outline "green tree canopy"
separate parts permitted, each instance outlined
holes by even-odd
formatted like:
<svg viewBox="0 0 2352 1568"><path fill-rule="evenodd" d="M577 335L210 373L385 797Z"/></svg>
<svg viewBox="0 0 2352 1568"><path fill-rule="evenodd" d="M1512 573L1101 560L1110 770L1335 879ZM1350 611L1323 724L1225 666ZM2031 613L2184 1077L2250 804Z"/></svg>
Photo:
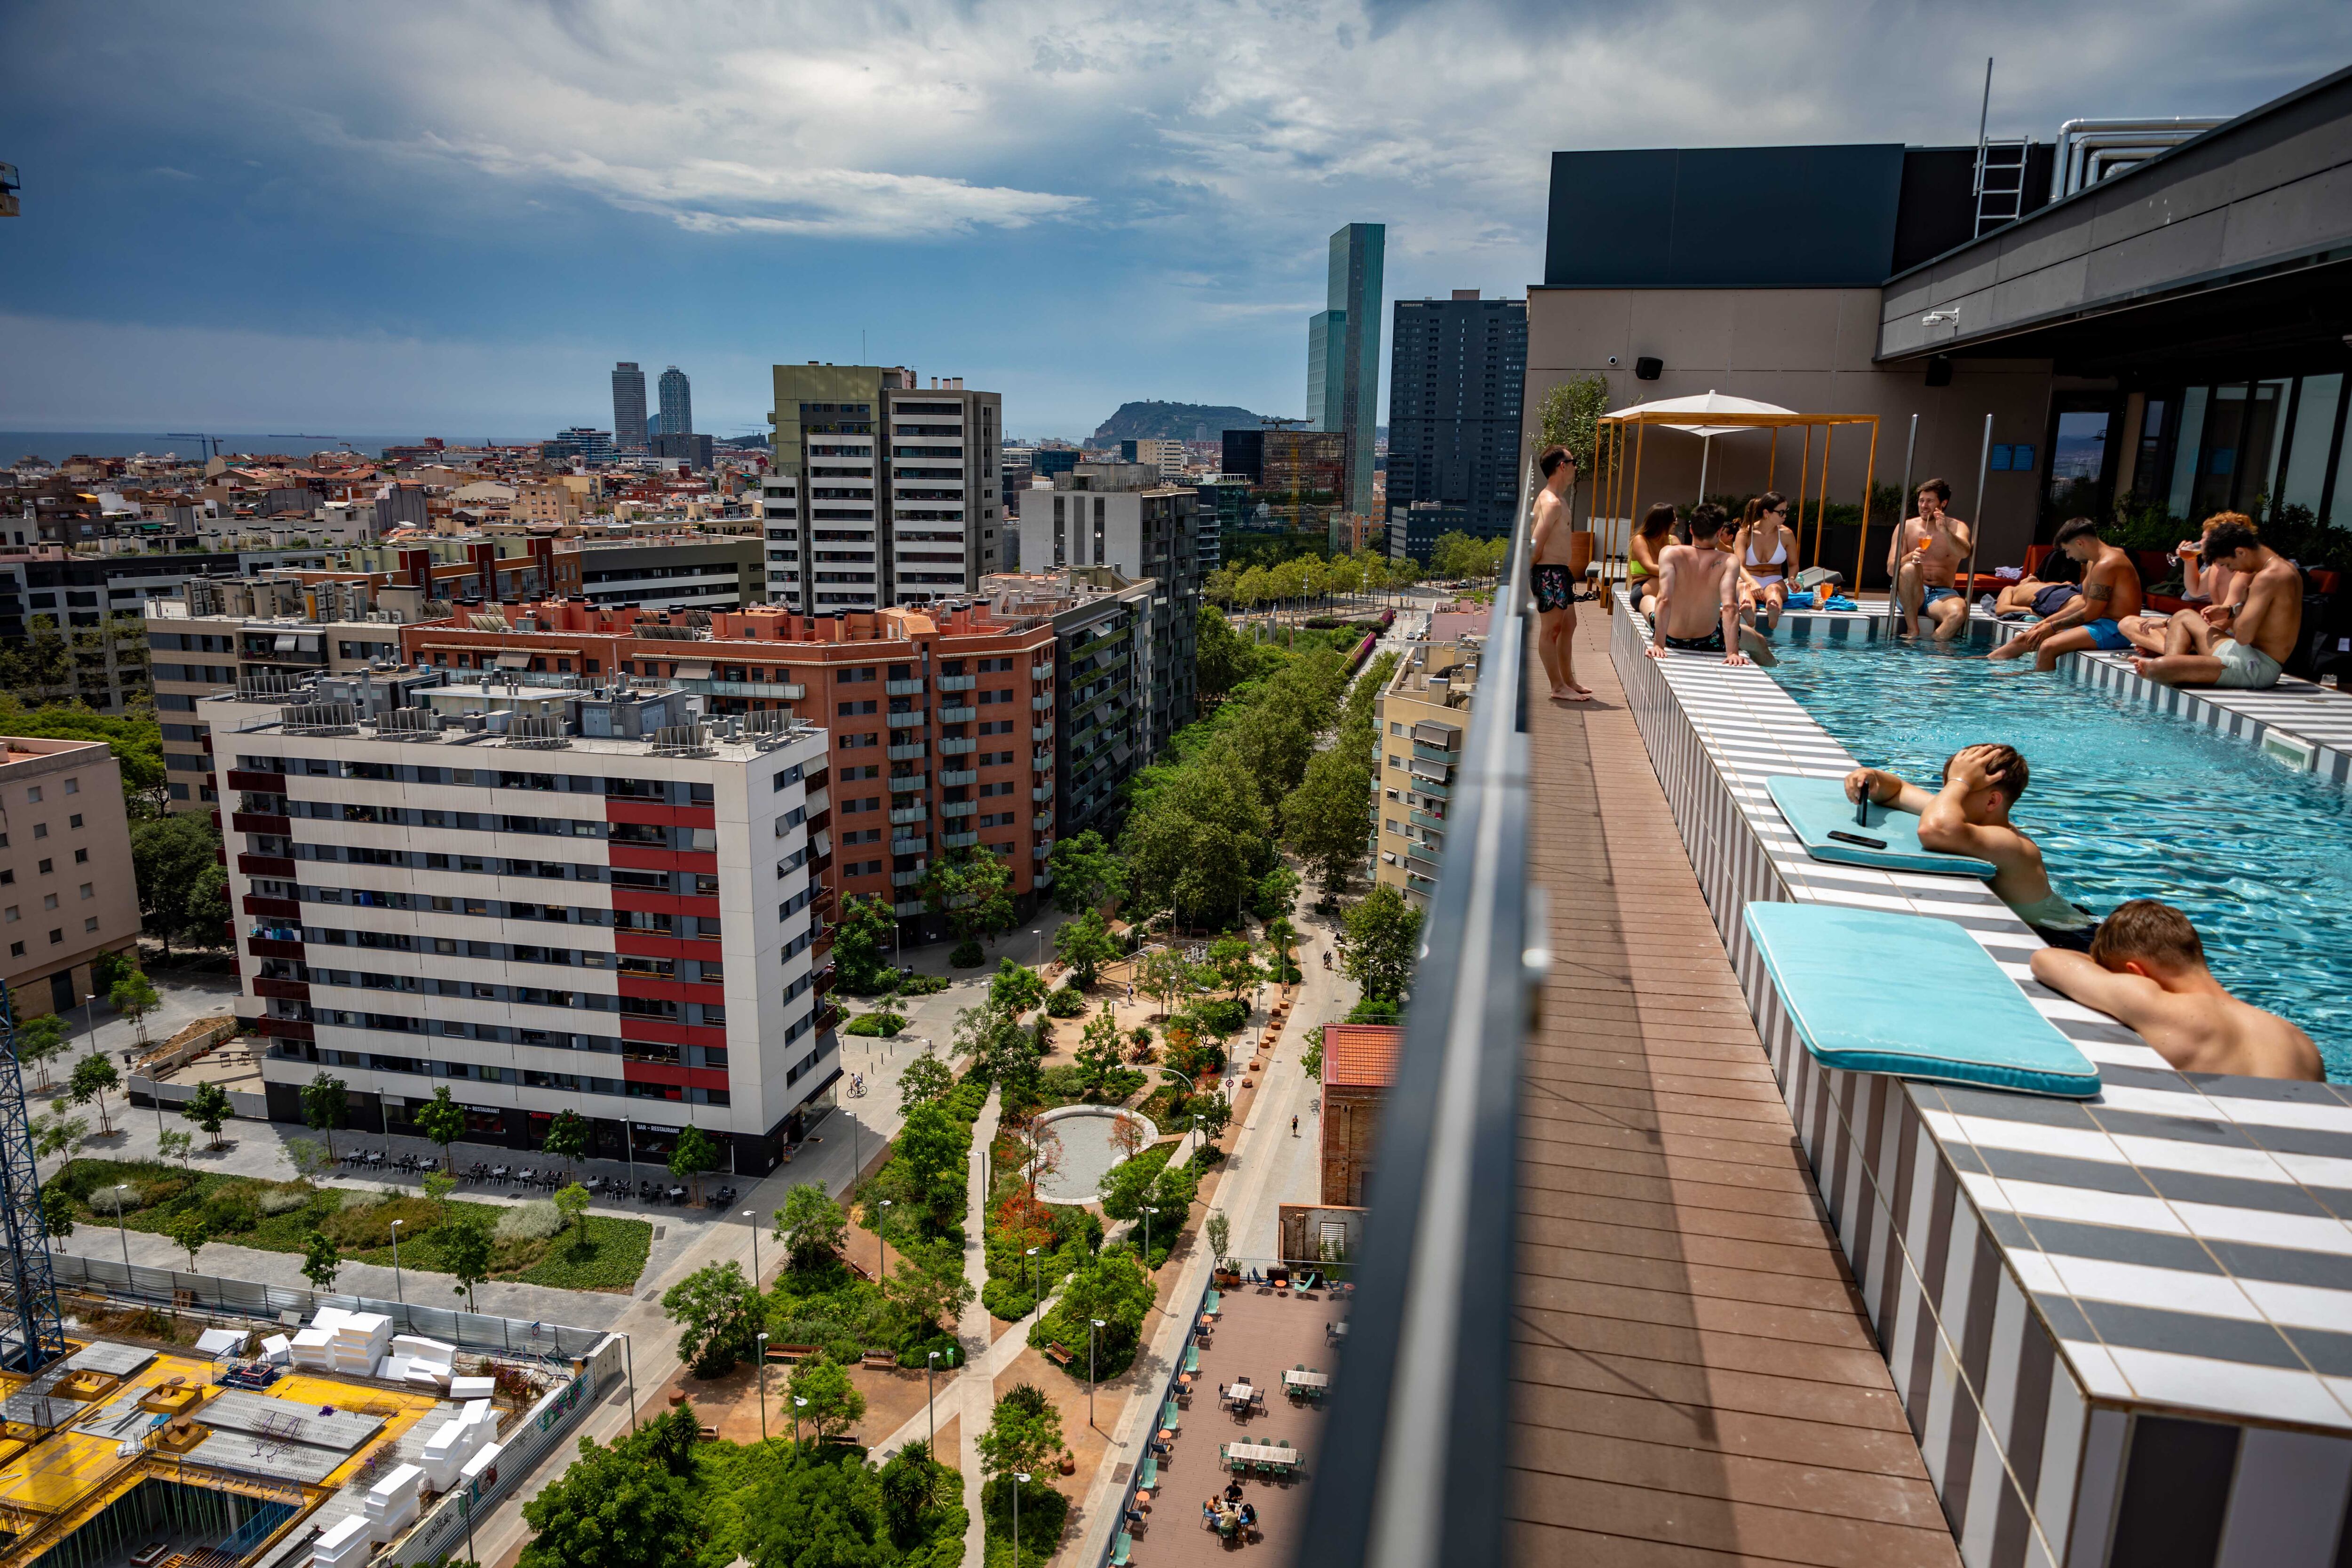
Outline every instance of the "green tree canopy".
<svg viewBox="0 0 2352 1568"><path fill-rule="evenodd" d="M1017 1384L996 1401L989 1428L976 1439L982 1473L992 1477L1010 1477L1022 1472L1037 1473L1056 1458L1065 1446L1059 1412L1050 1398L1033 1384Z"/></svg>
<svg viewBox="0 0 2352 1568"><path fill-rule="evenodd" d="M790 1378L789 1390L798 1419L810 1424L820 1439L843 1434L864 1418L866 1404L863 1394L853 1385L844 1369L822 1352L801 1363Z"/></svg>
<svg viewBox="0 0 2352 1568"><path fill-rule="evenodd" d="M1417 953L1423 916L1395 887L1381 883L1347 910L1340 942L1343 971L1359 984L1367 997L1392 1002L1401 997L1410 983Z"/></svg>
<svg viewBox="0 0 2352 1568"><path fill-rule="evenodd" d="M333 1241L319 1230L313 1229L306 1239L302 1273L320 1291L333 1291L335 1279L343 1258Z"/></svg>
<svg viewBox="0 0 2352 1568"><path fill-rule="evenodd" d="M1127 874L1116 853L1096 830L1088 829L1055 842L1049 862L1053 879L1052 895L1056 908L1070 915L1117 904L1127 893Z"/></svg>
<svg viewBox="0 0 2352 1568"><path fill-rule="evenodd" d="M892 1537L892 1515L879 1475L852 1450L836 1454L806 1450L786 1465L768 1468L745 1501L742 1551L755 1568L884 1568L899 1560Z"/></svg>
<svg viewBox="0 0 2352 1568"><path fill-rule="evenodd" d="M205 1129L205 1137L213 1140L204 1147L220 1147L221 1131L238 1111L228 1100L228 1090L216 1084L196 1084L194 1092L180 1102L179 1114Z"/></svg>
<svg viewBox="0 0 2352 1568"><path fill-rule="evenodd" d="M201 1208L191 1208L173 1216L169 1223L167 1232L173 1243L186 1251L189 1258L189 1269L192 1274L197 1270L197 1258L202 1247L212 1238L211 1226Z"/></svg>
<svg viewBox="0 0 2352 1568"><path fill-rule="evenodd" d="M100 1119L102 1135L110 1129L104 1095L119 1087L120 1076L110 1061L94 1050L76 1063L68 1080L68 1094L75 1104L95 1103ZM216 1090L218 1086L205 1085Z"/></svg>
<svg viewBox="0 0 2352 1568"><path fill-rule="evenodd" d="M162 810L166 782L159 723L152 706L138 706L121 717L104 716L76 701L26 709L8 691L63 684L64 640L52 637L59 679L26 679L32 672L13 668L12 662L22 662L15 653L0 661L0 734L104 742L120 765L123 790L134 816L144 816Z"/></svg>
<svg viewBox="0 0 2352 1568"><path fill-rule="evenodd" d="M1215 986L1229 992L1235 1001L1264 978L1264 972L1255 961L1251 943L1244 937L1229 935L1218 939L1209 946L1205 969L1207 975Z"/></svg>
<svg viewBox="0 0 2352 1568"><path fill-rule="evenodd" d="M951 1115L941 1101L929 1101L909 1110L893 1146L896 1160L905 1166L908 1181L920 1193L932 1215L950 1224L962 1215L966 1194L966 1163L971 1139L970 1130Z"/></svg>
<svg viewBox="0 0 2352 1568"><path fill-rule="evenodd" d="M751 1351L759 1327L759 1298L738 1261L730 1260L698 1269L666 1291L660 1302L666 1314L680 1327L678 1356L698 1377L723 1376L740 1358Z"/></svg>
<svg viewBox="0 0 2352 1568"><path fill-rule="evenodd" d="M895 917L888 902L879 897L850 894L842 900L833 954L843 990L857 994L871 994L887 987L895 978Z"/></svg>
<svg viewBox="0 0 2352 1568"><path fill-rule="evenodd" d="M1065 921L1055 932L1055 955L1071 969L1072 983L1083 989L1095 984L1104 965L1118 957L1119 946L1098 910L1090 909Z"/></svg>
<svg viewBox="0 0 2352 1568"><path fill-rule="evenodd" d="M1241 906L1259 878L1271 868L1276 857L1271 820L1254 782L1233 755L1177 770L1137 802L1121 834L1121 848L1134 879L1133 893L1148 909L1175 908L1180 922L1221 919Z"/></svg>
<svg viewBox="0 0 2352 1568"><path fill-rule="evenodd" d="M953 1088L955 1082L952 1069L931 1050L927 1047L903 1068L899 1079L902 1115L910 1112L914 1107L942 1100Z"/></svg>
<svg viewBox="0 0 2352 1568"><path fill-rule="evenodd" d="M228 917L225 879L218 861L221 841L207 814L174 813L133 822L131 828L134 877L144 929L162 942L167 959L174 940L185 946L217 947L224 942L224 922Z"/></svg>
<svg viewBox="0 0 2352 1568"><path fill-rule="evenodd" d="M846 1242L847 1218L841 1205L828 1195L824 1181L795 1184L788 1192L784 1206L775 1211L776 1237L786 1246L790 1261L794 1268L812 1268L835 1259Z"/></svg>
<svg viewBox="0 0 2352 1568"><path fill-rule="evenodd" d="M114 980L109 989L109 1000L119 1015L131 1022L139 1043L143 1046L149 1042L146 1017L161 1005L162 998L154 985L144 973L134 968Z"/></svg>
<svg viewBox="0 0 2352 1568"><path fill-rule="evenodd" d="M593 1200L586 1187L574 1181L552 1193L551 1199L559 1212L574 1229L576 1240L586 1241L585 1220Z"/></svg>
<svg viewBox="0 0 2352 1568"><path fill-rule="evenodd" d="M700 1175L719 1167L722 1163L721 1152L716 1141L698 1127L689 1125L679 1131L667 1163L670 1173L680 1180L693 1183L698 1190Z"/></svg>
<svg viewBox="0 0 2352 1568"><path fill-rule="evenodd" d="M542 1144L542 1152L573 1163L586 1155L589 1144L590 1127L587 1119L569 1109L555 1113Z"/></svg>
<svg viewBox="0 0 2352 1568"><path fill-rule="evenodd" d="M450 1163L450 1146L464 1135L467 1128L465 1109L456 1103L449 1089L445 1085L436 1087L430 1100L411 1109L411 1121L421 1134L444 1148L445 1168Z"/></svg>
<svg viewBox="0 0 2352 1568"><path fill-rule="evenodd" d="M347 1087L343 1079L331 1075L322 1068L300 1089L299 1094L306 1124L325 1135L327 1152L331 1157L333 1132L346 1124L349 1105Z"/></svg>
<svg viewBox="0 0 2352 1568"><path fill-rule="evenodd" d="M622 1564L688 1563L695 1560L704 1539L693 1497L686 1482L641 1453L605 1447L583 1436L579 1459L522 1507L533 1534L521 1552L520 1568L616 1568Z"/></svg>
<svg viewBox="0 0 2352 1568"><path fill-rule="evenodd" d="M917 889L927 909L943 916L961 942L992 936L1014 924L1017 911L1012 890L1013 876L1001 857L982 847L975 846L940 855L930 860Z"/></svg>
<svg viewBox="0 0 2352 1568"><path fill-rule="evenodd" d="M1045 979L1035 971L1008 957L1001 960L998 971L991 980L987 999L989 1005L1009 1016L1015 1016L1032 1010L1045 999L1047 988Z"/></svg>
<svg viewBox="0 0 2352 1568"><path fill-rule="evenodd" d="M465 1214L438 1226L443 1263L447 1272L457 1281L452 1291L466 1296L468 1311L475 1310L475 1288L490 1277L494 1240L489 1225L477 1215Z"/></svg>

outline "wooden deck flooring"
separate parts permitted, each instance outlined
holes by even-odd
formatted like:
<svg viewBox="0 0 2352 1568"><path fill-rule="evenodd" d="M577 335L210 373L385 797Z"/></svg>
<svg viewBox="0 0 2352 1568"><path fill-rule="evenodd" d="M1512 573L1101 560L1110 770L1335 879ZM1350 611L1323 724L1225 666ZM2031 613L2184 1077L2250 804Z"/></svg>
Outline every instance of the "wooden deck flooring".
<svg viewBox="0 0 2352 1568"><path fill-rule="evenodd" d="M1551 972L1522 1084L1519 1274L1515 1328L1514 1556L1521 1563L1723 1568L1745 1563L1871 1568L1958 1563L1957 1550L1664 800L1611 667L1598 605L1580 605L1576 668L1596 697L1590 705L1533 704L1530 865L1549 892Z"/></svg>

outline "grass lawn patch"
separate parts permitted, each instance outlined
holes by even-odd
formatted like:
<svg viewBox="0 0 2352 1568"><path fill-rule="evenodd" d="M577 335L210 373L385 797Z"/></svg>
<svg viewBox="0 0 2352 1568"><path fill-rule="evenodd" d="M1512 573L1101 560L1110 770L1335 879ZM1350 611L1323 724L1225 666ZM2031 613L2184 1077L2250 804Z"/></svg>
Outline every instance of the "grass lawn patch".
<svg viewBox="0 0 2352 1568"><path fill-rule="evenodd" d="M403 1268L447 1273L444 1252L450 1221L472 1217L494 1231L512 1207L454 1199L444 1205L403 1189L355 1190L190 1172L159 1163L78 1158L50 1179L75 1198L77 1222L103 1229L117 1224L115 1214L100 1205L118 1184L131 1186L132 1206L120 1217L123 1228L165 1236L178 1215L193 1211L205 1215L214 1240L283 1253L303 1254L313 1229L327 1235L347 1260L385 1265L393 1263L392 1221L401 1221L399 1263ZM590 1215L584 1240L568 1226L550 1236L502 1236L493 1243L490 1279L622 1292L633 1289L649 1253L653 1226L647 1220Z"/></svg>

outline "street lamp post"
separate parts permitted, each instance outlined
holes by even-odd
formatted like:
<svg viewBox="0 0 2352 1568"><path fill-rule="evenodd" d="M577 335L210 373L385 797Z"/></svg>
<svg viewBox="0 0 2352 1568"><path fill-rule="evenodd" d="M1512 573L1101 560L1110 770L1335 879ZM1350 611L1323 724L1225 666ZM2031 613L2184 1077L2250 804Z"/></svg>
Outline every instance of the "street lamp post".
<svg viewBox="0 0 2352 1568"><path fill-rule="evenodd" d="M1150 1240L1149 1236L1150 1217L1159 1212L1156 1207L1146 1206L1141 1210L1144 1216L1144 1247L1143 1260L1148 1273L1151 1270Z"/></svg>
<svg viewBox="0 0 2352 1568"><path fill-rule="evenodd" d="M940 1352L928 1352L926 1371L927 1410L929 1419L929 1438L933 1461L937 1461L936 1447L936 1425L935 1394L933 1391L933 1378Z"/></svg>
<svg viewBox="0 0 2352 1568"><path fill-rule="evenodd" d="M877 1249L876 1281L879 1285L884 1278L886 1264L882 1226L887 1218L887 1212L877 1225L876 1232ZM878 1206L886 1211L893 1205L894 1200L881 1199Z"/></svg>
<svg viewBox="0 0 2352 1568"><path fill-rule="evenodd" d="M1033 1261L1041 1248L1033 1247L1026 1250L1024 1257L1030 1260L1030 1269L1032 1276L1032 1286L1033 1302L1038 1294L1038 1289L1036 1267Z"/></svg>
<svg viewBox="0 0 2352 1568"><path fill-rule="evenodd" d="M768 1440L767 1411L765 1403L764 1382L766 1361L766 1345L770 1336L766 1331L760 1331L755 1337L759 1359L758 1372L759 1394L763 1446Z"/></svg>
<svg viewBox="0 0 2352 1568"><path fill-rule="evenodd" d="M1012 1518L1013 1560L1014 1568L1018 1568L1019 1562L1018 1541L1018 1499L1020 1487L1026 1484L1032 1479L1029 1473L1016 1472L1013 1478L1015 1483L1013 1498Z"/></svg>
<svg viewBox="0 0 2352 1568"><path fill-rule="evenodd" d="M800 1443L798 1426L801 1410L805 1407L808 1402L804 1396L793 1396L794 1413L794 1445L796 1449Z"/></svg>
<svg viewBox="0 0 2352 1568"><path fill-rule="evenodd" d="M751 1247L753 1266L752 1276L752 1286L755 1293L760 1289L761 1275L757 1242L758 1226L756 1210L744 1210L743 1215L751 1224Z"/></svg>
<svg viewBox="0 0 2352 1568"><path fill-rule="evenodd" d="M395 1218L390 1222L395 1279L396 1300L404 1306L404 1295L398 1258L398 1230L405 1220Z"/></svg>
<svg viewBox="0 0 2352 1568"><path fill-rule="evenodd" d="M1088 1425L1090 1428L1095 1428L1094 1396L1095 1390L1097 1331L1107 1325L1105 1321L1089 1319Z"/></svg>
<svg viewBox="0 0 2352 1568"><path fill-rule="evenodd" d="M1042 968L1042 928L1032 932L1034 944L1033 965Z"/></svg>
<svg viewBox="0 0 2352 1568"><path fill-rule="evenodd" d="M126 1284L130 1267L127 1247L127 1230L123 1223L123 1211L126 1195L130 1190L127 1184L117 1184L113 1189L117 1194L116 1206L119 1236L126 1270Z"/></svg>

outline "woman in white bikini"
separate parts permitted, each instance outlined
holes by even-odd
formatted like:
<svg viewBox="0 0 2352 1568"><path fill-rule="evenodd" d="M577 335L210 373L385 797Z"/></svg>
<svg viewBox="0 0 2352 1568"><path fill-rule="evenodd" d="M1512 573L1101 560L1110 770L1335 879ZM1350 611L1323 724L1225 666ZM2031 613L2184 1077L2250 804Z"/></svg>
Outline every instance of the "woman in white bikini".
<svg viewBox="0 0 2352 1568"><path fill-rule="evenodd" d="M1778 491L1768 491L1747 503L1740 528L1747 540L1744 565L1757 590L1766 616L1766 630L1775 629L1783 609L1787 592L1787 572L1792 562L1795 541L1794 531L1786 524L1789 503Z"/></svg>

